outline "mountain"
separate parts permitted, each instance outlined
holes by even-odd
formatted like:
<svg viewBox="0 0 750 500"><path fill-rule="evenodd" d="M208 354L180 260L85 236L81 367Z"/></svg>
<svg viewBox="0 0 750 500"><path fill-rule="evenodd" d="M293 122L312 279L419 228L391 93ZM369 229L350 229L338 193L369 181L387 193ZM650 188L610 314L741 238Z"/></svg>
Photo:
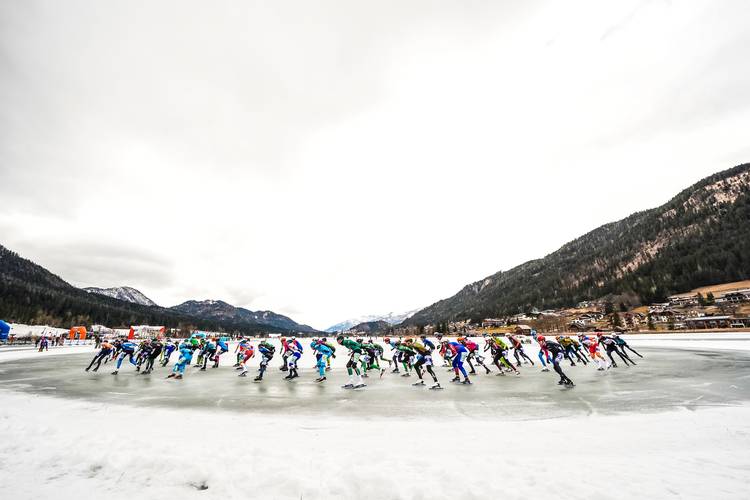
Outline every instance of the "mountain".
<svg viewBox="0 0 750 500"><path fill-rule="evenodd" d="M71 285L58 276L0 245L0 318L8 321L30 324L41 324L66 328L77 325L104 324L113 327L124 327L140 324L161 325L186 331L197 329L212 331L239 332L248 334L264 332L281 333L290 331L289 325L297 325L291 319L268 311L251 314L256 316L202 316L200 311L194 312L140 304L84 290Z"/></svg>
<svg viewBox="0 0 750 500"><path fill-rule="evenodd" d="M130 287L124 286L122 287L103 288L91 287L82 288L87 292L106 296L124 301L147 306L154 306L158 305L137 289Z"/></svg>
<svg viewBox="0 0 750 500"><path fill-rule="evenodd" d="M381 320L379 321L363 322L351 328L351 330L361 333L367 334L371 334L387 332L392 326L392 324L386 321Z"/></svg>
<svg viewBox="0 0 750 500"><path fill-rule="evenodd" d="M350 319L331 326L324 331L330 333L350 330L353 327L362 323L384 321L392 325L400 324L420 310L418 309L417 309L403 313L390 313L383 315L369 315Z"/></svg>
<svg viewBox="0 0 750 500"><path fill-rule="evenodd" d="M565 245L543 258L527 262L507 271L502 271L466 286L452 297L440 301L420 311L404 322L408 325L421 325L461 319L477 320L528 311L534 307L541 309L573 306L580 301L607 298L629 302L633 305L663 301L667 295L717 283L750 279L750 164L744 164L708 177L682 192L661 207L636 213L622 220L602 226Z"/></svg>
<svg viewBox="0 0 750 500"><path fill-rule="evenodd" d="M221 300L211 300L199 301L191 300L170 308L171 310L203 318L240 323L244 322L272 327L284 331L308 333L317 333L315 329L307 325L298 324L288 317L269 311L259 311L255 312L242 308L233 306Z"/></svg>

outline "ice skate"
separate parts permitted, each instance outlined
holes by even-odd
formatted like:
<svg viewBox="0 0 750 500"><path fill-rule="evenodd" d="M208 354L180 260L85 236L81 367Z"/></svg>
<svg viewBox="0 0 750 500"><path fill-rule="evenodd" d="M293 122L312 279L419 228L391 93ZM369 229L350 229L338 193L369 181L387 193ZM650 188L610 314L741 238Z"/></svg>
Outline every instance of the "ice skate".
<svg viewBox="0 0 750 500"><path fill-rule="evenodd" d="M423 380L420 380L420 381L413 383L412 386L424 386L425 384Z"/></svg>

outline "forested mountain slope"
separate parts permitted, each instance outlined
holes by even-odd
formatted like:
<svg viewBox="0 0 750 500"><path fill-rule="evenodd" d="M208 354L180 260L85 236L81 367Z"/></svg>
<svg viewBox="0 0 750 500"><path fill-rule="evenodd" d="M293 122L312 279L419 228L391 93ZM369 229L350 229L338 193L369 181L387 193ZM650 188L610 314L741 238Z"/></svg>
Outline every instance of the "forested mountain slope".
<svg viewBox="0 0 750 500"><path fill-rule="evenodd" d="M602 226L565 245L544 258L527 262L507 271L498 273L466 286L454 296L431 305L406 320L403 324L424 324L470 318L474 320L522 312L533 307L541 309L571 306L583 300L595 299L610 295L628 294L645 303L661 301L668 295L715 283L750 279L750 164L744 164L711 176L685 190L661 207L636 213L622 220Z"/></svg>

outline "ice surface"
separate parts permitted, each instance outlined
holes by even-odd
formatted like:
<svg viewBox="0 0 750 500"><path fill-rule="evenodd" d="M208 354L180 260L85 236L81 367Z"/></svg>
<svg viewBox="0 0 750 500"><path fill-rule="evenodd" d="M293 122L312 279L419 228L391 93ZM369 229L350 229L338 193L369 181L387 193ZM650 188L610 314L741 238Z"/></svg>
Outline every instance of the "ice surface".
<svg viewBox="0 0 750 500"><path fill-rule="evenodd" d="M750 475L750 409L749 405L750 354L709 348L679 349L672 347L645 347L637 367L601 373L585 367L564 368L579 386L572 390L559 390L554 376L526 368L522 377L478 376L473 387L449 386L442 393L411 387L411 380L388 374L359 392L341 390L343 355L326 387L315 386L309 357L302 362L302 379L291 383L281 380L277 358L263 386L238 378L230 367L198 373L192 367L183 381L163 380L164 370L149 376L135 375L129 366L117 376L82 372L94 349L65 356L34 353L13 354L17 360L0 363L0 498L26 499L141 498L278 498L289 499L494 498L747 498ZM441 369L437 372L443 381L450 375Z"/></svg>

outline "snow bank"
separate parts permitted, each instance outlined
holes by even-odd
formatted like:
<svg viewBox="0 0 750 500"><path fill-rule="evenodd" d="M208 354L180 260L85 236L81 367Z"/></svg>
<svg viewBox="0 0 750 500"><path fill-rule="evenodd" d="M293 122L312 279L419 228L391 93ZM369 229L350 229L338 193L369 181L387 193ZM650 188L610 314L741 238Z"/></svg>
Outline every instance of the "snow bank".
<svg viewBox="0 0 750 500"><path fill-rule="evenodd" d="M304 499L356 498L360 500L395 498L539 498L552 494L559 498L656 498L676 495L682 498L748 498L750 458L749 407L725 408L657 414L514 422L511 427L502 422L478 420L468 416L440 421L427 417L404 421L397 418L323 418L303 420L290 413L272 416L191 410L145 409L27 396L0 391L0 431L4 439L0 451L0 497L19 499L141 498Z"/></svg>
<svg viewBox="0 0 750 500"><path fill-rule="evenodd" d="M70 330L68 329L53 327L42 325L30 325L11 323L11 329L10 334L14 335L18 338L39 337L43 335L52 336L66 335L67 336Z"/></svg>

